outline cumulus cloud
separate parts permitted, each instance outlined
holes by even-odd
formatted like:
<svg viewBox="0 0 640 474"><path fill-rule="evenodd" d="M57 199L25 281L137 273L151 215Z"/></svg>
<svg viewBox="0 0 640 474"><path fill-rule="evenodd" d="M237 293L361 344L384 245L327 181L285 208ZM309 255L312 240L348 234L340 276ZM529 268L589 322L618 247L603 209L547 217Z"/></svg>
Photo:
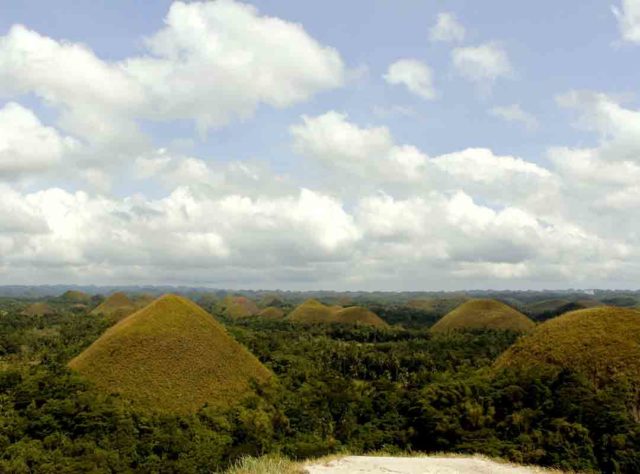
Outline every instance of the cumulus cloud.
<svg viewBox="0 0 640 474"><path fill-rule="evenodd" d="M413 145L397 143L388 128L371 126L365 127L349 121L347 115L332 111L316 117L303 116L302 123L290 126L294 150L307 159L323 164L332 174L332 183L340 183L340 177L352 185L354 177L360 180L358 191L384 189L395 186L394 190L408 192L421 192L426 189L448 191L463 188L482 195L486 199L499 204L514 202L528 206L543 205L544 201L557 192L557 182L551 172L537 165L512 156L499 156L485 148L470 148L455 152L432 157Z"/></svg>
<svg viewBox="0 0 640 474"><path fill-rule="evenodd" d="M490 84L498 79L508 77L513 74L513 69L506 50L499 44L495 42L489 42L476 46L460 47L453 49L451 54L453 66L462 77L470 81L478 83Z"/></svg>
<svg viewBox="0 0 640 474"><path fill-rule="evenodd" d="M294 141L294 149L304 156L318 161L334 169L375 181L398 181L403 182L419 180L422 176L427 157L414 146L395 144L388 127L361 127L348 121L347 114L331 111L316 117L302 116L302 123L291 126L290 131Z"/></svg>
<svg viewBox="0 0 640 474"><path fill-rule="evenodd" d="M618 22L621 35L623 40L634 43L640 43L640 0L622 0L620 7L616 6L612 6L612 10Z"/></svg>
<svg viewBox="0 0 640 474"><path fill-rule="evenodd" d="M63 155L77 148L78 144L74 139L61 135L55 128L44 126L32 111L14 102L10 102L0 109L0 176L14 176L25 172L36 173L44 171L59 163Z"/></svg>
<svg viewBox="0 0 640 474"><path fill-rule="evenodd" d="M466 32L464 26L459 22L454 14L450 12L443 12L438 14L436 23L429 31L429 37L431 41L438 42L460 42L464 40Z"/></svg>
<svg viewBox="0 0 640 474"><path fill-rule="evenodd" d="M260 104L284 107L306 100L316 93L341 86L345 77L345 69L338 51L317 42L299 25L276 18L261 15L256 8L233 0L220 0L215 2L173 2L165 21L166 27L146 39L146 54L116 62L101 60L87 46L48 38L19 25L12 27L7 35L0 37L0 96L32 93L61 110L60 127L88 141L125 143L142 140L135 120L142 118L156 120L191 119L203 133L208 128L227 124L231 120L249 117Z"/></svg>
<svg viewBox="0 0 640 474"><path fill-rule="evenodd" d="M432 71L427 65L420 61L415 59L401 59L391 64L383 77L389 84L396 85L404 85L412 93L424 99L429 100L435 98L436 94L435 89L433 84Z"/></svg>
<svg viewBox="0 0 640 474"><path fill-rule="evenodd" d="M272 170L265 160L208 155L198 147L181 149L155 142L141 130L147 121L193 121L200 132L251 116L261 106L280 108L298 104L323 91L341 86L349 75L338 52L314 39L299 25L261 14L255 7L232 0L210 2L173 2L163 27L143 41L142 53L117 61L102 60L86 45L48 38L18 24L0 38L0 97L8 101L0 110L0 281L4 283L92 282L99 283L174 283L264 287L398 288L479 286L526 286L532 282L555 282L560 286L612 277L631 280L640 276L640 232L633 216L640 208L640 112L611 96L587 91L572 91L558 98L558 103L576 112L576 125L595 135L593 146L558 146L548 150L548 165L479 146L430 154L428 138L422 148L397 139L386 125L355 121L339 111L306 113L288 127L296 162L288 175L276 159ZM497 42L452 50L453 67L465 78L484 87L514 72L506 52ZM427 100L436 96L429 66L406 58L391 65L384 78ZM452 14L442 13L430 34L432 41L463 41L464 30ZM531 127L536 120L515 104L491 109L490 114ZM51 124L17 102L24 96L37 99L58 114ZM378 116L415 114L410 108L373 109ZM624 15L632 11L625 2Z"/></svg>
<svg viewBox="0 0 640 474"><path fill-rule="evenodd" d="M122 199L93 197L83 192L72 193L59 189L51 189L20 195L7 189L3 189L3 203L0 209L3 236L9 236L11 251L3 255L3 263L17 267L45 265L86 271L92 276L91 265L111 267L115 271L123 267L122 275L138 267L163 273L160 281L167 278L176 267L236 266L239 271L276 263L283 265L306 265L306 259L313 261L332 260L343 248L359 240L359 232L351 218L336 199L302 188L297 194L278 198L263 197L255 199L240 195L210 196L182 186L164 198L153 200L140 197Z"/></svg>
<svg viewBox="0 0 640 474"><path fill-rule="evenodd" d="M489 113L493 116L497 117L505 121L519 123L529 130L535 130L539 126L538 121L535 116L523 110L519 104L512 104L507 106L497 106L490 109Z"/></svg>

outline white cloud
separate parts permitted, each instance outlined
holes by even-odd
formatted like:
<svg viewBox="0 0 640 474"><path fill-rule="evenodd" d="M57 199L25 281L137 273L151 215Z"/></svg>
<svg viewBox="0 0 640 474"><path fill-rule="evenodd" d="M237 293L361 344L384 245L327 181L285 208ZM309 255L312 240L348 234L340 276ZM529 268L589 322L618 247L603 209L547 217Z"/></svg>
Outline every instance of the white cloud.
<svg viewBox="0 0 640 474"><path fill-rule="evenodd" d="M122 66L147 92L148 115L164 119L193 118L201 129L226 124L230 119L249 117L260 103L278 107L285 107L305 100L317 92L341 86L346 72L337 50L322 45L309 36L301 26L272 17L261 16L255 7L230 0L220 0L215 2L173 3L165 21L166 27L146 41L152 56L128 59Z"/></svg>
<svg viewBox="0 0 640 474"><path fill-rule="evenodd" d="M617 18L622 38L626 41L634 43L640 43L640 0L622 0L621 7L612 6L612 10L616 18Z"/></svg>
<svg viewBox="0 0 640 474"><path fill-rule="evenodd" d="M392 182L397 181L403 182L419 180L422 176L427 157L415 147L407 145L396 145L387 127L373 127L363 128L348 121L347 115L332 111L316 117L302 116L303 123L291 126L290 131L294 140L294 149L299 153L338 170L377 182L384 181Z"/></svg>
<svg viewBox="0 0 640 474"><path fill-rule="evenodd" d="M429 33L430 40L436 42L460 42L464 40L465 36L465 29L463 25L459 23L455 15L449 12L443 12L438 14L436 25L430 28Z"/></svg>
<svg viewBox="0 0 640 474"><path fill-rule="evenodd" d="M294 150L306 158L325 165L329 174L327 181L337 185L335 189L347 188L359 191L394 188L399 192L420 192L426 189L445 191L467 189L499 204L514 202L528 206L543 206L557 191L557 183L551 172L537 165L512 156L497 156L490 149L472 148L429 158L426 153L411 144L397 144L387 127L363 127L349 121L346 115L332 111L316 117L303 117L302 123L290 126ZM353 186L353 178L359 179L358 187Z"/></svg>
<svg viewBox="0 0 640 474"><path fill-rule="evenodd" d="M146 40L147 54L117 62L104 61L83 45L53 40L19 25L12 27L8 34L0 38L0 96L32 93L61 110L60 127L87 141L100 144L141 142L142 138L134 120L141 118L156 120L193 119L202 132L211 127L224 125L232 120L250 117L260 104L278 107L286 107L306 100L316 93L341 86L345 77L345 69L338 51L322 45L309 36L301 26L277 18L260 15L256 8L233 0L220 0L215 2L173 2L165 21L166 26Z"/></svg>
<svg viewBox="0 0 640 474"><path fill-rule="evenodd" d="M497 106L490 109L489 113L493 116L500 118L508 122L514 122L522 124L529 130L534 130L539 127L538 120L531 114L523 110L519 104L513 104L506 106Z"/></svg>
<svg viewBox="0 0 640 474"><path fill-rule="evenodd" d="M489 42L477 46L459 47L452 50L452 63L459 74L466 79L478 83L486 83L490 84L500 78L510 77L513 73L513 69L505 49L499 44L495 42Z"/></svg>
<svg viewBox="0 0 640 474"><path fill-rule="evenodd" d="M9 189L2 189L0 235L7 238L11 251L1 257L4 264L9 264L19 273L20 269L43 265L75 272L86 272L85 278L95 277L94 269L108 267L124 278L142 268L152 272L159 282L169 280L173 271L211 267L215 265L235 267L239 272L248 272L274 263L302 267L316 261L329 261L360 239L360 233L337 199L304 189L290 196L251 198L242 195L210 196L182 186L164 198L152 200L141 197L118 199L92 197L83 192L71 193L56 188L21 195Z"/></svg>
<svg viewBox="0 0 640 474"><path fill-rule="evenodd" d="M62 136L58 131L51 127L44 126L36 116L29 110L14 102L10 102L0 109L0 176L5 175L12 176L27 172L40 172L46 170L59 163L64 154L69 152L78 146L76 141L68 137Z"/></svg>
<svg viewBox="0 0 640 474"><path fill-rule="evenodd" d="M411 92L426 100L434 99L436 95L435 89L433 83L433 75L431 70L427 65L420 61L415 59L401 59L391 64L383 77L389 84L396 85L404 85Z"/></svg>
<svg viewBox="0 0 640 474"><path fill-rule="evenodd" d="M558 103L562 106L578 110L579 118L576 125L587 130L594 131L598 134L601 142L598 153L601 159L616 161L640 161L640 111L623 107L620 102L605 94L586 91L572 91L557 98Z"/></svg>

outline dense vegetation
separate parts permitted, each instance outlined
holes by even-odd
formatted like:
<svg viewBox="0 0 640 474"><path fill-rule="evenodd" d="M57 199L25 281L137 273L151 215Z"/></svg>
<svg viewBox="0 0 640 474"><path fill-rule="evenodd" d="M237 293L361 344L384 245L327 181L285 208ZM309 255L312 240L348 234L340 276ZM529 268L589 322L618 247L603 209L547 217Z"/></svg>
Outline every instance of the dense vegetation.
<svg viewBox="0 0 640 474"><path fill-rule="evenodd" d="M68 310L45 316L20 316L22 305L6 299L0 309L0 472L208 472L223 469L240 456L279 452L297 459L345 450L361 452L383 449L394 450L477 452L521 462L609 472L640 472L640 428L629 408L638 399L633 387L620 383L596 390L590 381L568 370L552 373L494 371L491 364L519 337L512 332L484 330L431 334L422 326L410 329L301 324L252 318L236 321L225 319L228 330L277 375L275 383L256 388L258 394L229 409L205 407L193 415L178 416L141 413L118 397L98 394L89 383L67 369L66 363L97 339L109 324L106 319ZM416 327L418 319L397 322ZM389 309L387 313L400 320L400 313Z"/></svg>

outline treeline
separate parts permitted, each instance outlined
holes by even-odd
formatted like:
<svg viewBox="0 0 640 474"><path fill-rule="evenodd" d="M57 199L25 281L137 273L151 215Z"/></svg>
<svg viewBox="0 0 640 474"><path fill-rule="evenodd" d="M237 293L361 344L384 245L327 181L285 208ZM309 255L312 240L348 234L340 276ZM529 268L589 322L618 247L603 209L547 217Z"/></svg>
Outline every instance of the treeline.
<svg viewBox="0 0 640 474"><path fill-rule="evenodd" d="M202 473L221 470L243 454L260 455L277 451L297 459L318 456L343 450L358 453L372 450L479 453L503 457L519 462L555 466L567 469L613 472L640 472L640 429L631 408L637 406L638 394L623 384L596 392L587 380L568 372L552 376L534 373L493 373L491 364L518 336L506 332L478 331L431 335L423 329L382 329L340 326L305 326L255 319L234 323L226 321L229 331L277 374L274 384L256 388L256 394L231 410L219 411L207 406L194 416L165 416L140 413L118 397L97 394L80 377L66 370L66 362L90 343L105 329L106 323L96 318L69 313L55 316L25 318L11 313L0 318L0 472L167 472Z"/></svg>

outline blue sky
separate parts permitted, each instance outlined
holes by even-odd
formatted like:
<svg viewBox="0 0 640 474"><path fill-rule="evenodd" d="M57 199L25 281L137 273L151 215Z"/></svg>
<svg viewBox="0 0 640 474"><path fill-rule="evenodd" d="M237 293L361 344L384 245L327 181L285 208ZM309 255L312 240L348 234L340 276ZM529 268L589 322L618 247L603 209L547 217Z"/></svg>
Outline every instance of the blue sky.
<svg viewBox="0 0 640 474"><path fill-rule="evenodd" d="M147 283L194 282L219 286L283 286L400 289L483 287L632 286L638 270L633 244L639 230L623 225L616 236L610 229L636 206L637 143L640 5L636 0L620 2L374 1L336 2L224 1L229 28L214 21L218 2L181 4L183 16L166 26L169 12L179 10L173 2L61 1L45 11L42 1L4 1L1 17L0 62L0 104L18 104L21 109L8 111L31 123L33 155L19 158L36 163L27 170L9 162L18 156L0 130L0 182L16 202L12 209L25 205L51 234L6 233L7 256L0 260L2 281L104 283L136 283L150 266L158 271ZM73 196L78 214L131 217L135 205L168 216L176 191L188 190L200 205L200 220L235 195L251 200L253 219L269 221L257 230L240 225L222 230L214 216L204 230L193 222L176 232L196 239L193 254L178 249L181 237L153 243L153 251L174 255L168 262L154 261L149 249L135 249L128 264L115 257L123 236L105 236L106 247L58 230L70 209L51 219L35 203L56 188ZM300 86L299 97L274 105L287 92L274 85L245 95L231 84L206 85L207 74L232 77L251 86L251 76L228 65L245 57L255 58L263 75ZM407 58L429 70L434 98L426 98L384 78L394 63ZM453 60L456 52L485 46L502 55L508 66L492 80L481 79L491 65L474 62L471 80ZM298 48L284 42L269 52L255 42L254 27L271 28L268 38L297 29L304 35ZM464 31L464 38L436 42L430 34L441 14L451 15ZM321 218L338 221L335 231L309 247L267 233L291 232L311 241ZM309 212L283 218L279 213L301 202L304 188L327 205L326 215ZM61 70L41 80L37 77L39 54L47 38L61 46L46 57L48 71L66 63L70 75ZM163 82L146 74L160 64L173 70L180 87L163 96ZM39 148L46 145L33 128L43 127L62 148L44 166ZM169 57L146 43L163 29L182 56ZM101 138L82 117L93 114L117 132ZM193 44L186 23L197 16L208 26ZM380 226L403 211L420 221L406 230L401 222ZM145 242L150 228L123 229L130 241ZM204 116L225 118L202 133L195 124ZM219 35L229 41L218 52L202 53ZM516 108L526 118L506 120L499 110ZM72 83L99 62L91 83ZM81 45L94 59L73 57L71 45ZM289 65L269 58L275 49L292 57ZM257 265L239 256L255 251L264 256ZM8 61L25 48L25 68ZM17 23L38 36L12 35ZM185 59L198 76L184 75ZM233 13L254 6L243 20ZM258 238L233 245L254 231ZM431 222L447 231L430 232ZM121 90L108 81L122 79ZM175 98L189 88L193 96ZM126 105L127 100L139 100L141 105ZM67 92L77 87L78 98Z"/></svg>

